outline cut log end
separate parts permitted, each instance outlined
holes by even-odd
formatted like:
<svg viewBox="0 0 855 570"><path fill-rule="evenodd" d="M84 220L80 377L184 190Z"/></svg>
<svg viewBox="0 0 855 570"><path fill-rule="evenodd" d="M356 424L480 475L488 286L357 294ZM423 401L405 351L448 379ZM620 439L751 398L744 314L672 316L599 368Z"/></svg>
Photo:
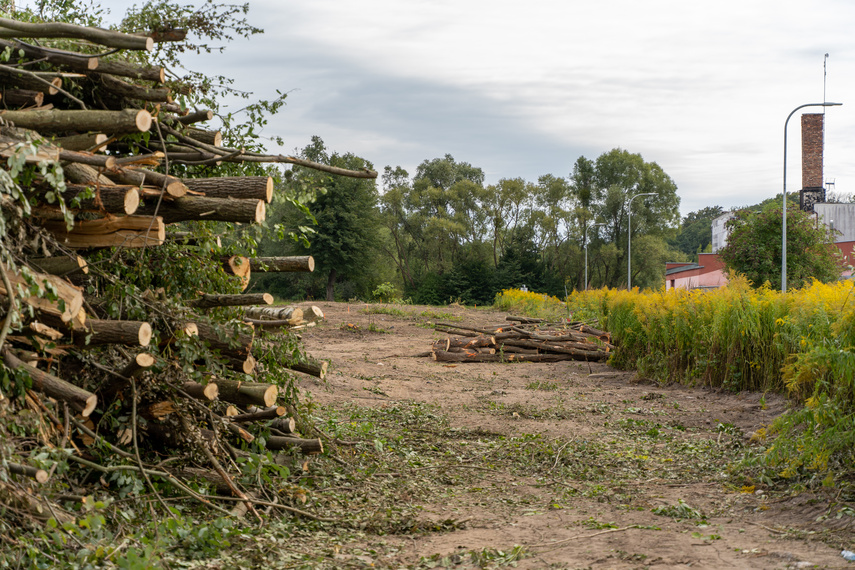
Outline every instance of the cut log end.
<svg viewBox="0 0 855 570"><path fill-rule="evenodd" d="M83 408L80 413L85 418L90 416L95 409L97 405L97 396L93 394L85 400L85 404Z"/></svg>
<svg viewBox="0 0 855 570"><path fill-rule="evenodd" d="M151 115L147 110L141 110L137 113L135 123L140 132L148 132L153 124L153 119Z"/></svg>
<svg viewBox="0 0 855 570"><path fill-rule="evenodd" d="M274 385L270 385L265 391L263 395L263 401L265 406L269 407L274 405L278 397L278 387Z"/></svg>
<svg viewBox="0 0 855 570"><path fill-rule="evenodd" d="M140 346L144 347L149 345L153 334L151 325L147 322L143 322L139 328L139 340Z"/></svg>
<svg viewBox="0 0 855 570"><path fill-rule="evenodd" d="M124 203L124 210L125 214L130 215L134 214L137 210L139 206L140 202L140 196L139 191L135 188L128 190L125 196Z"/></svg>
<svg viewBox="0 0 855 570"><path fill-rule="evenodd" d="M174 198L185 196L187 194L188 188L185 184L179 181L175 181L170 183L166 185L166 193L170 196Z"/></svg>
<svg viewBox="0 0 855 570"><path fill-rule="evenodd" d="M257 204L255 216L255 223L263 223L266 218L266 203L262 200L258 200Z"/></svg>
<svg viewBox="0 0 855 570"><path fill-rule="evenodd" d="M266 196L265 200L268 204L272 202L272 199L274 187L274 182L272 177L268 177L266 187Z"/></svg>

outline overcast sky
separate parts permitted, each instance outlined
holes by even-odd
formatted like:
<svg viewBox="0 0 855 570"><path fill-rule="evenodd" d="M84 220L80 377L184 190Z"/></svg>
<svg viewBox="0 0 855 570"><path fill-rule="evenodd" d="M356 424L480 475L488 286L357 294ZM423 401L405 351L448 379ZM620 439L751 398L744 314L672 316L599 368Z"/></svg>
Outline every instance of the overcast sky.
<svg viewBox="0 0 855 570"><path fill-rule="evenodd" d="M276 90L289 92L286 106L264 131L285 138L285 153L306 145L312 135L319 135L331 150L362 155L381 171L385 165L402 166L412 175L420 162L448 154L482 168L489 183L518 176L534 182L541 174L568 176L579 155L593 159L616 146L641 155L646 161L658 163L677 183L683 214L709 205L728 207L753 204L782 191L784 122L795 106L824 101L842 101L845 106L827 109L826 122L825 178L836 182L837 192L855 193L855 4L849 0L817 0L810 4L788 0L719 0L713 3L678 0L526 0L314 0L308 1L250 0L249 22L266 30L263 35L231 43L223 55L203 56L190 62L196 70L235 77L237 87L254 92L257 98L273 98ZM789 122L788 190L801 189L800 110ZM117 18L131 1L105 1Z"/></svg>

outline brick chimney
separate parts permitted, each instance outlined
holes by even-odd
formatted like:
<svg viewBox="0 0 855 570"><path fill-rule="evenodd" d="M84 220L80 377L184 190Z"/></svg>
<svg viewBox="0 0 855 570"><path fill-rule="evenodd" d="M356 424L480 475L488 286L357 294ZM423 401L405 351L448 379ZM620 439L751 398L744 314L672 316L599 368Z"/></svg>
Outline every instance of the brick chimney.
<svg viewBox="0 0 855 570"><path fill-rule="evenodd" d="M823 128L824 114L803 114L801 118L802 132L802 189L800 193L800 205L803 210L813 211L813 203L825 202L825 189L823 183L823 157L824 135Z"/></svg>
<svg viewBox="0 0 855 570"><path fill-rule="evenodd" d="M802 130L802 187L806 189L823 187L823 126L824 114L803 114L801 118Z"/></svg>

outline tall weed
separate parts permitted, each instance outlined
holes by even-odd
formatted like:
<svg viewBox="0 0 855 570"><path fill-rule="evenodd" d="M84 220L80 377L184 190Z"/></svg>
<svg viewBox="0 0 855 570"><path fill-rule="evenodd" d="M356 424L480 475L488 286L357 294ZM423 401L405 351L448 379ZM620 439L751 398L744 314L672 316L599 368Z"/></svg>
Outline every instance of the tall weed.
<svg viewBox="0 0 855 570"><path fill-rule="evenodd" d="M804 288L783 293L764 287L753 289L745 279L734 279L724 288L713 290L645 292L603 289L572 293L567 301L574 318L598 318L601 326L611 332L618 347L609 361L614 367L636 369L642 374L663 383L675 382L721 388L733 391L771 391L789 394L798 405L777 419L765 433L777 435L764 456L763 464L782 477L807 477L827 485L842 477L851 478L855 471L855 311L855 284L849 281L826 284L816 282ZM501 298L506 305L524 298L520 293L504 291Z"/></svg>

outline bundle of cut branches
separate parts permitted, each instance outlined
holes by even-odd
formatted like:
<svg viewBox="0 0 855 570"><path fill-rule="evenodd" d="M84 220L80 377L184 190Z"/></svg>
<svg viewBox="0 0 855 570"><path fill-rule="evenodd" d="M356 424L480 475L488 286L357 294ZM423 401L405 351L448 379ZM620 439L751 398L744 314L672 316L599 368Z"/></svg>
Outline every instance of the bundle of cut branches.
<svg viewBox="0 0 855 570"><path fill-rule="evenodd" d="M609 333L595 328L585 323L562 323L556 326L543 320L520 317L507 317L511 323L485 327L477 327L448 323L435 323L435 330L453 335L433 343L431 354L434 360L446 362L554 362L570 360L589 361L605 361L614 347Z"/></svg>

